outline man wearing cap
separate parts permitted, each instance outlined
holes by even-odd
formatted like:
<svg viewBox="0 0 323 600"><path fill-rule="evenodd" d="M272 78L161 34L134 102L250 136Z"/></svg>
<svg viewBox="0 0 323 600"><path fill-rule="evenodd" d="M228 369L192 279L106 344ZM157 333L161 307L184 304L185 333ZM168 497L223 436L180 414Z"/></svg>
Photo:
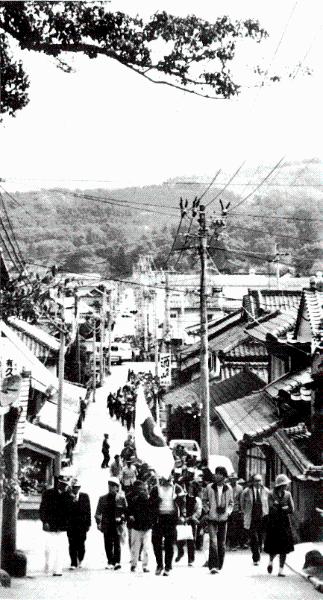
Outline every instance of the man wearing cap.
<svg viewBox="0 0 323 600"><path fill-rule="evenodd" d="M104 534L104 540L105 550L108 563L106 568L113 568L118 571L121 567L120 527L125 520L127 507L127 503L124 495L120 490L120 481L116 478L111 476L108 480L109 493L100 497L98 503L95 515L95 519L99 530Z"/></svg>
<svg viewBox="0 0 323 600"><path fill-rule="evenodd" d="M121 480L122 488L126 496L128 495L131 490L134 483L137 478L137 469L133 463L134 457L130 457L126 459L126 464L123 468L121 474Z"/></svg>
<svg viewBox="0 0 323 600"><path fill-rule="evenodd" d="M233 501L232 488L226 481L228 475L225 467L219 466L215 468L214 482L207 485L204 493L203 504L204 511L208 524L208 528L210 541L208 566L211 574L216 574L222 569L225 556L226 545L227 523L229 517L233 509Z"/></svg>
<svg viewBox="0 0 323 600"><path fill-rule="evenodd" d="M43 524L43 530L46 536L45 545L45 573L52 567L54 576L61 576L63 564L62 559L64 555L64 549L65 533L67 529L67 518L70 499L67 492L68 482L68 478L61 476L55 477L54 488L47 489L43 492L40 507L40 518Z"/></svg>
<svg viewBox="0 0 323 600"><path fill-rule="evenodd" d="M259 474L254 474L251 479L251 484L242 492L241 499L241 506L243 513L244 523L244 527L249 533L250 548L251 548L253 562L255 566L259 565L263 542L263 527L264 519L268 514L268 496L269 492L262 482L262 476Z"/></svg>
<svg viewBox="0 0 323 600"><path fill-rule="evenodd" d="M70 487L70 501L67 526L67 533L69 544L69 552L71 560L71 565L70 569L73 570L82 566L82 562L85 554L85 542L88 531L91 525L91 513L90 500L88 494L80 492L81 485L78 479L74 478L71 482Z"/></svg>

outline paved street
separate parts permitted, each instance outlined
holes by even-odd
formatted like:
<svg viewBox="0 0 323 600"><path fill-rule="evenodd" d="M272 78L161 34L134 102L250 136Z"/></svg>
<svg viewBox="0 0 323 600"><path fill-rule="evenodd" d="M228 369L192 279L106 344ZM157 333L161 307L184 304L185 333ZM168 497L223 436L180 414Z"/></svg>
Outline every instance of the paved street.
<svg viewBox="0 0 323 600"><path fill-rule="evenodd" d="M198 553L195 567L188 569L185 555L180 564L175 566L169 578L154 576L155 562L151 556L151 574L142 574L139 567L138 574L130 574L128 544L123 545L122 568L120 572L106 571L102 535L93 524L88 536L86 557L83 570L69 571L69 559L66 544L65 569L62 579L43 574L44 557L42 528L39 521L18 521L18 547L27 551L28 561L28 577L23 579L13 579L11 589L0 588L0 598L27 600L59 600L69 598L73 600L106 599L112 591L119 598L126 598L129 593L142 600L151 600L152 592L155 600L172 595L187 600L199 600L214 592L224 593L227 598L239 598L239 600L292 600L311 600L317 597L317 593L304 579L286 569L286 579L280 579L275 575L269 576L266 571L266 561L265 557L259 567L253 567L248 551L228 553L223 571L220 575L211 576L202 566L205 560L205 553ZM113 391L125 383L128 367L137 370L153 370L153 363L132 363L114 367L104 387L97 390L96 402L90 405L81 435L78 452L74 461L75 473L80 476L84 490L90 494L93 515L99 495L107 491L107 471L101 469L101 445L104 431L110 433L111 456L120 451L128 431L118 423L109 419L106 408L106 396L109 390Z"/></svg>

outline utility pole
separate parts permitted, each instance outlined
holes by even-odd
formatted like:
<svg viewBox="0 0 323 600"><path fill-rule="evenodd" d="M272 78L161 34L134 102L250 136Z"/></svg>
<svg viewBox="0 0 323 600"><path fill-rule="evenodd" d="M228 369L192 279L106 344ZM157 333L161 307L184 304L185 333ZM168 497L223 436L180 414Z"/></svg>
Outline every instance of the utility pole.
<svg viewBox="0 0 323 600"><path fill-rule="evenodd" d="M112 328L112 320L113 316L112 309L112 290L110 290L109 293L109 308L108 329L108 359L107 374L111 376L111 342L112 334L111 336Z"/></svg>
<svg viewBox="0 0 323 600"><path fill-rule="evenodd" d="M280 287L280 258L287 256L291 253L287 252L284 253L279 251L279 248L277 243L275 243L274 251L274 255L275 255L274 261L276 264L276 276L277 288L279 291Z"/></svg>
<svg viewBox="0 0 323 600"><path fill-rule="evenodd" d="M5 462L4 461L4 442L5 444L4 435L4 413L0 405L0 570L2 563L2 542L3 520L3 510L4 488Z"/></svg>
<svg viewBox="0 0 323 600"><path fill-rule="evenodd" d="M170 320L169 316L170 310L170 300L169 279L169 275L167 271L165 271L165 310L164 315L163 338L163 351L166 352L168 351L168 346L170 339Z"/></svg>
<svg viewBox="0 0 323 600"><path fill-rule="evenodd" d="M57 411L57 419L56 432L58 435L62 435L62 411L63 405L64 383L65 357L65 316L64 303L65 297L63 294L63 302L61 310L61 317L60 342L59 357L58 388ZM60 473L61 467L61 455L57 453L55 460L55 474L57 477Z"/></svg>
<svg viewBox="0 0 323 600"><path fill-rule="evenodd" d="M210 412L209 379L208 356L208 334L207 311L207 232L205 210L205 206L201 204L199 212L199 247L201 264L200 287L200 320L201 324L200 331L201 340L200 349L200 396L201 404L200 435L202 458L208 461L210 453Z"/></svg>
<svg viewBox="0 0 323 600"><path fill-rule="evenodd" d="M96 402L96 320L94 315L93 320L93 402Z"/></svg>
<svg viewBox="0 0 323 600"><path fill-rule="evenodd" d="M217 239L220 231L225 225L225 219L230 203L224 206L220 199L221 213L221 218L212 217L210 225L214 231L209 241L209 229L206 222L205 206L200 204L200 199L196 197L193 202L191 209L188 209L188 202L181 199L180 206L182 219L186 216L189 210L192 214L192 219L198 215L198 224L199 222L198 234L187 234L182 251L188 248L186 244L189 237L195 238L195 242L190 248L194 248L198 247L200 258L201 265L200 276L200 406L201 410L200 425L200 439L202 459L208 461L210 453L210 406L208 352L208 332L207 309L207 280L208 276L207 267L207 253L213 239ZM198 239L198 246L196 244L196 236Z"/></svg>
<svg viewBox="0 0 323 600"><path fill-rule="evenodd" d="M106 309L106 292L105 287L102 295L101 316L100 326L101 324L100 335L100 383L102 387L104 380L104 373L105 369L104 352L105 331Z"/></svg>
<svg viewBox="0 0 323 600"><path fill-rule="evenodd" d="M154 293L154 326L155 348L155 376L158 377L159 375L159 353L158 332L158 328L157 307L157 292L156 290L152 293Z"/></svg>

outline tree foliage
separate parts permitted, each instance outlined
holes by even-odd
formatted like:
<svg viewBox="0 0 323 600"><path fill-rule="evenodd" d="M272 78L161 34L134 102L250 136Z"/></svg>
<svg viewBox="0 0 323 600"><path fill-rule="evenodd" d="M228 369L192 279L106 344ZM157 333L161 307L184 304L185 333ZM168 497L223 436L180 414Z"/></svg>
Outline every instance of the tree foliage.
<svg viewBox="0 0 323 600"><path fill-rule="evenodd" d="M67 71L71 70L65 60L67 53L82 53L92 58L102 55L114 60L152 82L179 88L192 93L214 98L230 98L239 93L240 84L233 77L229 67L235 58L238 38L249 38L259 43L267 34L256 20L231 20L228 16L218 17L213 24L195 16L179 17L158 11L146 24L140 17L133 18L121 12L106 12L103 2L54 2L42 1L17 2L0 1L0 28L5 58L2 76L2 84L6 92L2 99L1 112L12 115L26 104L29 83L21 64L14 61L6 50L11 39L18 43L21 49L43 53L56 58L58 66Z"/></svg>

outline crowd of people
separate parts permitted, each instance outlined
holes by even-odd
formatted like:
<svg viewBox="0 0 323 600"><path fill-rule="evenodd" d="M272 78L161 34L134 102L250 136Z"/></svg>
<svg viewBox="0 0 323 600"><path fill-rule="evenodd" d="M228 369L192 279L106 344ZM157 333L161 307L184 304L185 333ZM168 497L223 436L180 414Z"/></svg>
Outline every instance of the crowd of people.
<svg viewBox="0 0 323 600"><path fill-rule="evenodd" d="M137 571L139 559L144 573L149 573L150 545L152 545L156 563L155 574L168 576L173 568L174 550L176 549L175 563L183 559L187 546L187 563L190 568L194 566L196 551L203 551L206 533L209 539L209 549L205 564L212 575L220 572L224 563L227 545L232 549L250 547L253 564L258 567L263 549L269 556L268 573L272 573L274 557L279 554L279 576L285 576L284 569L287 554L293 550L293 542L290 517L294 510L292 497L288 489L289 481L285 474L277 476L273 490L269 491L263 484L261 475L255 474L247 484L240 483L235 473L229 475L224 467L217 467L214 474L201 464L195 467L177 466L169 478L160 477L146 464L141 462L134 455L123 458L116 454L109 469L107 493L99 498L94 517L98 530L102 532L108 569L120 570L123 544L128 540L131 557L131 572ZM46 556L46 571L52 566L54 575L62 575L62 545L66 531L72 570L81 567L85 552L86 535L91 525L91 510L89 495L80 491L80 482L75 478L70 481L58 476L53 489L44 491L40 509L40 517L47 535ZM125 447L135 451L133 437L129 434Z"/></svg>
<svg viewBox="0 0 323 600"><path fill-rule="evenodd" d="M111 418L120 419L129 432L120 454L116 454L111 462L109 433L103 435L101 468L108 470L107 493L99 498L94 516L97 529L102 533L108 569L120 570L124 545L128 542L131 558L130 572L135 573L140 561L144 574L150 571L151 545L155 558L155 574L169 576L175 563L182 561L187 547L187 565L193 568L197 551L204 551L206 535L209 539L208 552L204 565L212 575L222 572L227 547L231 550L250 548L252 561L255 567L259 565L263 549L269 556L267 572L272 574L274 558L279 555L279 576L284 577L285 556L294 549L290 517L294 509L292 497L287 488L290 482L284 474L278 475L271 492L264 486L261 475L256 473L246 482L239 478L236 473L230 473L222 466L218 466L212 474L205 461L199 461L180 445L173 447L174 469L168 478L158 476L152 468L137 457L134 437L130 431L134 424L135 403L138 385L144 383L149 392L155 384L152 373L136 375L129 370L127 384L115 394L109 393L107 400L107 407ZM57 576L62 575L62 545L67 538L72 570L81 567L84 558L86 537L91 524L91 510L89 495L80 491L80 480L60 476L55 479L54 488L44 491L40 508L40 516L47 539L45 554L45 569Z"/></svg>

